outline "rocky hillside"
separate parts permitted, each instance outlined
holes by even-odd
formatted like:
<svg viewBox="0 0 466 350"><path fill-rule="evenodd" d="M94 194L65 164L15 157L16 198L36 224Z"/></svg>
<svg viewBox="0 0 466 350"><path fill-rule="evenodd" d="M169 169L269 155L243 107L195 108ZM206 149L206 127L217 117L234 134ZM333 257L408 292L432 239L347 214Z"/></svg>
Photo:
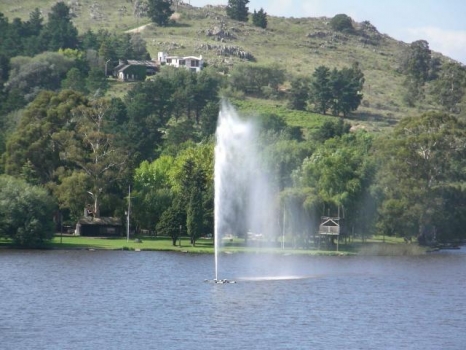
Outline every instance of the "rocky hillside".
<svg viewBox="0 0 466 350"><path fill-rule="evenodd" d="M137 32L146 40L149 51L154 58L158 51L165 51L171 54L188 54L203 55L208 64L225 70L240 62L249 61L258 64L276 64L285 69L290 78L299 75L310 76L316 67L322 65L339 68L346 67L357 61L365 75L364 99L353 119L379 127L389 126L403 116L418 113L420 107L414 108L407 107L403 101L405 76L399 72L400 58L408 44L396 40L378 31L376 25L368 22L354 23L355 32L351 34L333 31L329 24L330 18L298 18L268 17L268 29L255 28L252 24L230 20L226 15L224 6L208 6L198 8L185 4L178 5L173 19L177 22L172 26L164 28L153 26L147 17L138 15L137 1L125 0L72 0L66 2L73 10L75 24L81 32L90 28L95 31L102 29L125 32ZM22 1L3 0L0 4L0 11L11 20L16 16L27 20L29 12L38 6L46 17L48 11L55 1L46 0ZM437 107L427 98L421 109L431 109ZM446 59L437 52L432 55Z"/></svg>

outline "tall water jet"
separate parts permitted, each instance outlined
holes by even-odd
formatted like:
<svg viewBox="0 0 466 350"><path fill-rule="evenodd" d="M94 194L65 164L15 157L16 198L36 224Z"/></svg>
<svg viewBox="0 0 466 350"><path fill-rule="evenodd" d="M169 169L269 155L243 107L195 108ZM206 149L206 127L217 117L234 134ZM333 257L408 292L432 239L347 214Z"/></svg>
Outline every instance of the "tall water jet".
<svg viewBox="0 0 466 350"><path fill-rule="evenodd" d="M270 183L263 168L257 147L258 136L257 129L252 121L240 119L233 107L224 102L220 112L216 135L215 158L215 222L214 226L215 254L215 281L218 281L218 257L222 238L226 236L233 237L238 236L247 238L248 231L261 236L274 235L277 228L273 192L270 188Z"/></svg>

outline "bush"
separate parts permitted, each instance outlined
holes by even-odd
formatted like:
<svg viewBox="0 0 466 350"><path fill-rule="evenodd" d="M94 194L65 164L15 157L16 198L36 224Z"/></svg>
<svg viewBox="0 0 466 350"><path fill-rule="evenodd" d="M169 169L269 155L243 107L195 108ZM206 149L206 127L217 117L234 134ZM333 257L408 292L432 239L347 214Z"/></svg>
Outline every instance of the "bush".
<svg viewBox="0 0 466 350"><path fill-rule="evenodd" d="M53 238L54 234L54 228L53 217L56 207L54 199L49 195L45 189L35 186L30 185L23 180L4 175L0 176L0 236L12 239L15 245L26 247L31 247L39 245Z"/></svg>
<svg viewBox="0 0 466 350"><path fill-rule="evenodd" d="M353 33L354 32L354 28L353 26L351 17L350 17L345 14L338 14L334 16L330 22L330 24L333 30L343 32L349 33Z"/></svg>

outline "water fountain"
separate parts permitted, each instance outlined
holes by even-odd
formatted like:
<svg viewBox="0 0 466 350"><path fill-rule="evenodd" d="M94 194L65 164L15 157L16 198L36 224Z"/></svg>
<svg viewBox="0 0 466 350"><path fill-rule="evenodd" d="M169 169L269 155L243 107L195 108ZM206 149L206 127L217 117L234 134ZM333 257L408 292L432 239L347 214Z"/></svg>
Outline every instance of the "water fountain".
<svg viewBox="0 0 466 350"><path fill-rule="evenodd" d="M252 121L241 119L231 105L223 102L219 117L217 132L217 141L215 149L215 231L214 235L215 243L215 278L212 282L221 283L230 283L231 281L223 279L218 279L219 268L218 261L219 253L224 237L244 236L250 232L257 234L274 234L277 227L274 212L274 200L267 177L262 169L260 158L257 151L257 129Z"/></svg>

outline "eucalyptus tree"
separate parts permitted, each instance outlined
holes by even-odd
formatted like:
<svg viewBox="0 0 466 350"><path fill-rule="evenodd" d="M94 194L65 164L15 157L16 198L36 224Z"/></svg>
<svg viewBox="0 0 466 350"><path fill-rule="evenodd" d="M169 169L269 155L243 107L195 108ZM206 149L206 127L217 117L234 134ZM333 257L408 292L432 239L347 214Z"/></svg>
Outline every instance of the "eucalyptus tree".
<svg viewBox="0 0 466 350"><path fill-rule="evenodd" d="M383 230L388 234L395 234L403 236L417 236L423 242L432 240L436 236L447 235L452 233L445 230L446 218L451 217L446 208L447 199L455 197L447 194L455 192L459 194L464 192L455 190L466 178L465 168L466 134L465 124L454 117L443 113L429 112L417 117L409 117L402 120L395 128L392 134L383 139L378 148L378 157L381 161L381 168L378 174L378 189L381 202L380 210L379 228Z"/></svg>
<svg viewBox="0 0 466 350"><path fill-rule="evenodd" d="M375 166L370 153L372 145L372 137L363 131L353 134L347 134L329 139L314 151L312 155L304 160L301 166L293 175L295 186L303 188L312 188L318 197L317 202L322 204L321 208L325 207L332 210L332 215L337 213L338 208L344 210L347 225L361 226L366 222L365 215L370 194L370 187L372 183L375 171ZM320 215L327 215L327 212L321 210Z"/></svg>
<svg viewBox="0 0 466 350"><path fill-rule="evenodd" d="M111 184L121 179L121 177L127 165L127 160L129 155L128 150L121 148L116 140L118 136L109 132L111 120L109 113L111 109L111 104L109 100L101 98L76 107L71 112L76 124L75 129L67 133L67 139L61 141L67 146L61 157L63 160L83 172L89 180L89 185L85 190L91 196L93 204L93 212L96 217L100 216L101 197L105 194ZM66 135L62 133L62 137Z"/></svg>

